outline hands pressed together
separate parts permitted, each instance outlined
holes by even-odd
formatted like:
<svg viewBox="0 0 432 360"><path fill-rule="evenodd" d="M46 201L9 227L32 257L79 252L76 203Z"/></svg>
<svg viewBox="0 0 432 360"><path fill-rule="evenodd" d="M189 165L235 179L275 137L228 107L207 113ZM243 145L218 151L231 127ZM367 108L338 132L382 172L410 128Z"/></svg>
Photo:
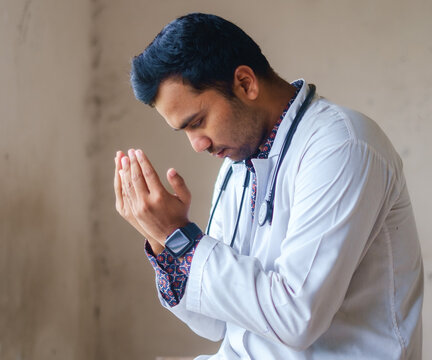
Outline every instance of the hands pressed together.
<svg viewBox="0 0 432 360"><path fill-rule="evenodd" d="M116 199L116 209L122 217L126 220L148 240L155 254L159 254L164 248L166 237L178 228L184 226L189 222L188 213L191 201L191 195L182 177L172 168L167 171L167 179L174 191L174 195L168 192L162 184L157 173L148 159L141 150L130 149L127 157L122 151L118 151L115 158L115 165L114 188Z"/></svg>

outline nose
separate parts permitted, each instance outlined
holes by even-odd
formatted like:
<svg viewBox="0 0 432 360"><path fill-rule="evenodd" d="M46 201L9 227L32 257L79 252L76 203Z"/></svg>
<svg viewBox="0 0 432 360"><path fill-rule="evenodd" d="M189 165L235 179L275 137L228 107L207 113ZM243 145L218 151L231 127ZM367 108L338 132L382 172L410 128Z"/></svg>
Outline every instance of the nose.
<svg viewBox="0 0 432 360"><path fill-rule="evenodd" d="M193 134L189 132L187 134L192 147L196 152L201 152L207 150L211 145L211 140L206 136L201 135L197 134Z"/></svg>

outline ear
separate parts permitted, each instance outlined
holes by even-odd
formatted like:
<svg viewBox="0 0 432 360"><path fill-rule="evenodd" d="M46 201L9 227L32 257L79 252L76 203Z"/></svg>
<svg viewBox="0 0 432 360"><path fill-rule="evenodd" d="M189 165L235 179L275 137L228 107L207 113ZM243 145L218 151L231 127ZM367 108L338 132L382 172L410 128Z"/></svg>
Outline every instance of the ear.
<svg viewBox="0 0 432 360"><path fill-rule="evenodd" d="M234 73L233 90L235 95L241 99L254 100L258 97L259 91L259 83L257 78L253 70L249 66L243 65L239 65L236 69Z"/></svg>

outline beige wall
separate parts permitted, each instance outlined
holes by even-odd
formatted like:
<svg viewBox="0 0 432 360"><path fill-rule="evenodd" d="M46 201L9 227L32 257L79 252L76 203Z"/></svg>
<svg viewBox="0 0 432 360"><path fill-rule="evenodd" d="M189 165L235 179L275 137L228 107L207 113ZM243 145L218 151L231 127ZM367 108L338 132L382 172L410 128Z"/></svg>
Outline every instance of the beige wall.
<svg viewBox="0 0 432 360"><path fill-rule="evenodd" d="M0 360L19 359L60 359L65 360L93 358L94 349L93 302L92 288L93 276L90 246L90 224L89 220L91 185L89 174L91 167L86 151L90 136L89 123L85 102L90 74L89 40L90 8L87 0L60 3L56 0L0 0L0 257Z"/></svg>
<svg viewBox="0 0 432 360"><path fill-rule="evenodd" d="M172 132L155 112L134 99L128 83L129 59L141 51L167 21L190 11L213 12L234 21L255 38L277 72L290 81L301 76L316 84L320 94L370 115L383 127L402 156L416 214L424 254L426 294L424 316L424 338L432 337L432 224L428 217L432 198L430 183L432 149L429 139L431 133L432 93L432 2L425 0L348 1L344 0L308 1L190 1L102 0L56 1L4 0L0 4L0 142L1 186L0 225L0 359L152 359L157 355L191 355L215 351L217 345L200 339L160 307L156 297L153 272L144 255L142 238L114 212L112 188L113 157L116 150L139 146L146 151L163 177L166 169L174 165L185 178L193 192L191 218L204 227L206 223L212 185L219 162L206 155L193 153L184 135ZM425 340L425 354L432 353L432 345Z"/></svg>

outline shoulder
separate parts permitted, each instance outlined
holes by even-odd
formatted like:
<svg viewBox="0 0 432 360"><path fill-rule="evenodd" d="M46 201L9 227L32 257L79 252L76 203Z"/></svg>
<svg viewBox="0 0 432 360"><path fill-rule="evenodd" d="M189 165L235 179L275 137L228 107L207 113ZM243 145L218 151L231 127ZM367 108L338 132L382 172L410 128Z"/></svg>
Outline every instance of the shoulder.
<svg viewBox="0 0 432 360"><path fill-rule="evenodd" d="M311 106L309 110L305 115L305 121L302 128L303 136L308 145L304 150L310 146L317 146L323 148L339 147L344 144L350 144L351 149L359 148L366 149L379 155L382 159L396 167L400 167L401 163L400 158L389 139L377 123L369 117L355 110L335 104L324 98L318 98Z"/></svg>

